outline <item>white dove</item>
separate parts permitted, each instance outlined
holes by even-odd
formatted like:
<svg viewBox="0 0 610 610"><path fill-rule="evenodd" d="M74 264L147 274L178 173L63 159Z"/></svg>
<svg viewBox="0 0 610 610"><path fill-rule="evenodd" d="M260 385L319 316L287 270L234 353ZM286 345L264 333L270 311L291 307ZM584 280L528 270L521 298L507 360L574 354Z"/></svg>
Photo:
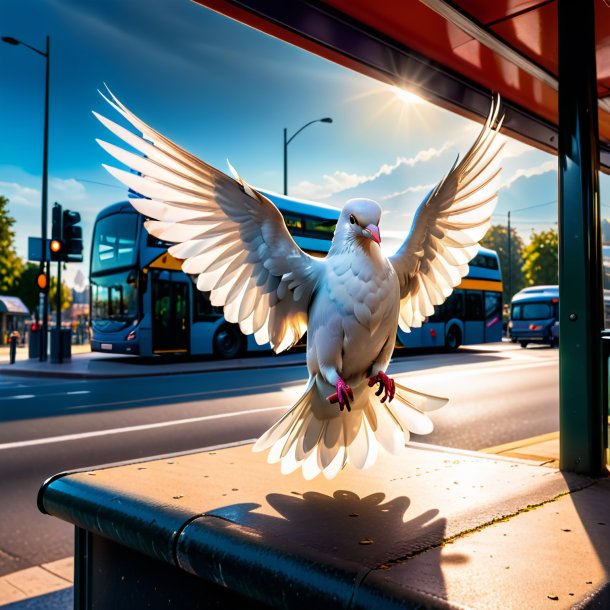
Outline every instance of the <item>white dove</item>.
<svg viewBox="0 0 610 610"><path fill-rule="evenodd" d="M469 151L426 197L417 210L409 236L394 255L386 259L380 248L380 204L368 199L348 200L338 221L330 250L325 259L315 258L302 251L292 238L278 209L262 194L242 180L229 163L235 180L190 154L142 122L112 95L108 103L141 133L142 137L97 114L93 114L113 133L145 157L99 140L101 147L138 174L105 166L112 175L145 198L131 198L131 204L148 219L144 226L155 237L173 243L168 253L182 261L182 270L193 278L199 290L209 292L212 305L224 307L224 317L262 344L269 342L277 353L292 347L307 330L308 383L302 396L254 445L255 452L269 449L268 462L280 462L284 474L301 467L306 480L321 474L330 479L349 463L360 469L374 464L380 446L394 455L402 450L410 432L423 435L432 431L432 422L425 413L443 406L448 400L401 387L385 374L393 351L398 323L404 331L421 325L460 283L488 227L496 199L497 159L502 145L495 141L503 120L498 120L499 100L493 102L487 122Z"/></svg>

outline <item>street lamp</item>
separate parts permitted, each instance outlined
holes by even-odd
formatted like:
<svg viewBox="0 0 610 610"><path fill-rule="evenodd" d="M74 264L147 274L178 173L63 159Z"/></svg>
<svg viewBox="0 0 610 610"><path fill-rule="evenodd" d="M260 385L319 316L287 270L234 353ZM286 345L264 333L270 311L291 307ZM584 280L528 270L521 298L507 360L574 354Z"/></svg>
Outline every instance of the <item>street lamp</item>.
<svg viewBox="0 0 610 610"><path fill-rule="evenodd" d="M16 46L23 45L46 59L45 91L44 126L43 160L42 183L42 202L41 235L42 241L41 266L45 269L47 281L46 285L50 286L50 267L47 263L46 257L47 257L46 245L47 239L47 208L48 186L48 148L49 84L50 62L50 40L48 34L46 37L46 51L42 51L26 43L15 38L6 36L1 38L3 42ZM48 292L43 291L42 332L40 339L40 352L39 357L40 361L45 361L47 357L48 308Z"/></svg>
<svg viewBox="0 0 610 610"><path fill-rule="evenodd" d="M302 131L307 127L312 124L318 122L327 123L331 123L334 121L329 117L325 117L325 118L313 120L304 125L297 131L288 139L287 136L287 130L288 129L284 128L284 189L284 195L287 195L287 148L289 143Z"/></svg>

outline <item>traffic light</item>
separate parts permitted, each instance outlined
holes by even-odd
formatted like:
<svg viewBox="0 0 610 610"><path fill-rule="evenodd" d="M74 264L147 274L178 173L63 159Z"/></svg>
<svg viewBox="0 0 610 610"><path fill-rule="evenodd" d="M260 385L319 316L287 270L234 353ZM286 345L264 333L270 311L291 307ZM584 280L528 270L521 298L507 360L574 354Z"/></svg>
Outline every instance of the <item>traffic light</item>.
<svg viewBox="0 0 610 610"><path fill-rule="evenodd" d="M52 222L51 241L49 246L50 250L50 257L52 261L62 261L62 208L60 204L55 203L52 209Z"/></svg>
<svg viewBox="0 0 610 610"><path fill-rule="evenodd" d="M37 286L40 292L47 292L48 288L47 276L42 266L40 266L38 274L36 280Z"/></svg>
<svg viewBox="0 0 610 610"><path fill-rule="evenodd" d="M79 224L81 220L80 214L77 212L67 210L63 211L62 225L62 237L63 247L62 260L69 262L83 262L83 253L82 228Z"/></svg>

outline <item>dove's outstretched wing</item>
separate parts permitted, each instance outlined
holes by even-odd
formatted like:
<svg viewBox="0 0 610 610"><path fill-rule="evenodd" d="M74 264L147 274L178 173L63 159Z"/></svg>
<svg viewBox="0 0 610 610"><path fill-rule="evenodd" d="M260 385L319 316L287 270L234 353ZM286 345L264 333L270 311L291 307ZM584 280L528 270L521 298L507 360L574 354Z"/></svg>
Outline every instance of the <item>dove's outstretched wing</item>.
<svg viewBox="0 0 610 610"><path fill-rule="evenodd" d="M477 139L462 160L458 160L445 178L429 193L417 210L410 233L400 248L390 259L399 279L401 300L399 324L404 331L420 326L424 320L434 312L434 305L441 305L468 272L468 263L477 253L480 241L489 227L492 213L496 202L498 176L500 171L497 162L502 145L496 141L503 119L498 120L500 101L498 97L492 104L489 116Z"/></svg>
<svg viewBox="0 0 610 610"><path fill-rule="evenodd" d="M137 210L151 220L145 222L146 229L155 237L176 244L169 248L169 254L182 261L182 270L193 277L199 290L211 292L211 304L224 307L225 319L237 323L245 334L253 334L259 344L270 342L276 352L292 347L307 329L307 312L311 296L325 264L303 252L293 240L278 209L264 196L241 179L229 164L235 180L192 155L146 125L110 94L113 100L105 99L141 133L142 137L95 113L96 117L114 134L145 156L138 155L106 142L97 140L105 150L136 173L105 166L112 175L145 198L131 198L130 202Z"/></svg>

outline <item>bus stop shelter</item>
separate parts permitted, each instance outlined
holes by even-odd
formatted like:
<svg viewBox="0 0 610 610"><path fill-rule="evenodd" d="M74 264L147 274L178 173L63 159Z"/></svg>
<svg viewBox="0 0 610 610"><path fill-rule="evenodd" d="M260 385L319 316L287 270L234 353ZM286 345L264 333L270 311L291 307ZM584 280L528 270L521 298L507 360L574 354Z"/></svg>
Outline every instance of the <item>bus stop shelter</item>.
<svg viewBox="0 0 610 610"><path fill-rule="evenodd" d="M361 0L331 0L323 2L298 0L195 0L230 17L349 68L398 87L410 89L431 102L478 121L486 118L492 93L500 93L505 114L504 130L507 134L558 156L559 195L560 375L560 468L596 476L606 473L607 447L607 358L602 341L603 324L603 275L598 171L610 172L610 4L604 0L512 0L504 3L481 0L408 0L401 2Z"/></svg>
<svg viewBox="0 0 610 610"><path fill-rule="evenodd" d="M398 460L380 460L373 470L342 473L340 480L307 482L297 474L283 476L243 446L59 474L46 482L38 495L40 510L75 524L75 609L112 607L183 608L490 608L541 608L608 607L610 600L610 480L606 477L607 419L607 354L602 344L603 314L598 170L610 170L610 120L605 97L610 91L610 10L602 0L516 0L508 2L417 0L394 2L363 0L196 0L204 5L350 68L398 86L412 88L431 101L472 118L486 117L492 91L502 95L508 133L558 155L561 329L560 360L560 470L529 462L410 443L408 468Z"/></svg>

